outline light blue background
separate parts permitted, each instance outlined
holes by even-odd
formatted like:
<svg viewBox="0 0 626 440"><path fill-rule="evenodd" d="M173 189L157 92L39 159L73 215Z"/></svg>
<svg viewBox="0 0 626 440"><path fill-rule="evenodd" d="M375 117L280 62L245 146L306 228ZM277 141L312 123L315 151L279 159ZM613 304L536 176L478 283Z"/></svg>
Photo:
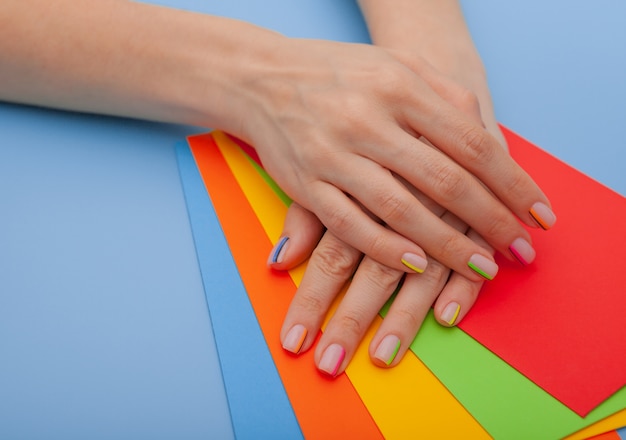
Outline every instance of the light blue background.
<svg viewBox="0 0 626 440"><path fill-rule="evenodd" d="M0 104L0 438L230 438L232 432L220 370L175 159L174 144L197 129ZM499 1L462 2L474 37L487 67L498 117L505 125L617 191L626 195L624 126L626 122L626 1L577 2ZM264 1L230 1L170 0L165 4L244 19L293 36L367 42L367 33L353 0Z"/></svg>

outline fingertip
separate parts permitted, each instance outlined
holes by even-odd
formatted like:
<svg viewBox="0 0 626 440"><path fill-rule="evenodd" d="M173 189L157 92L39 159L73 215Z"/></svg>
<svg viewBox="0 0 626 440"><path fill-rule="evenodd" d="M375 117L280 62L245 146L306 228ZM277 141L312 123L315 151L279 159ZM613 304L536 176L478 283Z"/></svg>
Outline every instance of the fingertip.
<svg viewBox="0 0 626 440"><path fill-rule="evenodd" d="M547 204L540 202L535 202L529 210L530 215L535 224L542 228L543 230L547 230L553 227L556 222L557 218L553 211Z"/></svg>
<svg viewBox="0 0 626 440"><path fill-rule="evenodd" d="M346 358L346 350L339 343L333 343L324 349L317 365L319 371L328 377L334 378L341 374L345 368L343 364Z"/></svg>
<svg viewBox="0 0 626 440"><path fill-rule="evenodd" d="M274 269L281 270L287 270L297 266L306 260L311 254L319 242L324 232L324 227L316 216L296 203L292 203L288 210L283 229L280 238L270 253L267 262L268 266Z"/></svg>
<svg viewBox="0 0 626 440"><path fill-rule="evenodd" d="M279 267L285 260L285 255L286 255L289 242L289 236L282 236L273 248L268 258L267 264L271 267Z"/></svg>
<svg viewBox="0 0 626 440"><path fill-rule="evenodd" d="M393 334L389 334L381 340L376 348L372 357L372 361L377 365L383 367L389 367L395 365L394 362L397 358L402 344L400 338Z"/></svg>
<svg viewBox="0 0 626 440"><path fill-rule="evenodd" d="M484 279L490 281L494 279L498 272L499 268L496 262L491 258L490 258L478 253L474 253L467 262L467 266L473 271Z"/></svg>
<svg viewBox="0 0 626 440"><path fill-rule="evenodd" d="M414 272L421 274L425 271L428 264L428 260L423 256L408 252L402 255L401 260L402 264L406 267L410 269Z"/></svg>
<svg viewBox="0 0 626 440"><path fill-rule="evenodd" d="M438 323L446 327L456 327L472 308L485 281L474 281L458 273L453 273L441 292L434 305L434 315L437 319Z"/></svg>
<svg viewBox="0 0 626 440"><path fill-rule="evenodd" d="M306 338L308 334L308 330L301 324L296 324L289 330L285 336L282 341L282 345L283 349L297 356L301 352Z"/></svg>
<svg viewBox="0 0 626 440"><path fill-rule="evenodd" d="M460 318L461 307L458 303L453 301L446 305L441 312L438 317L439 323L443 325L448 327L452 327L460 321L459 316Z"/></svg>
<svg viewBox="0 0 626 440"><path fill-rule="evenodd" d="M513 241L509 247L509 250L512 256L523 266L530 265L534 261L536 256L536 252L530 243L526 239L519 237Z"/></svg>

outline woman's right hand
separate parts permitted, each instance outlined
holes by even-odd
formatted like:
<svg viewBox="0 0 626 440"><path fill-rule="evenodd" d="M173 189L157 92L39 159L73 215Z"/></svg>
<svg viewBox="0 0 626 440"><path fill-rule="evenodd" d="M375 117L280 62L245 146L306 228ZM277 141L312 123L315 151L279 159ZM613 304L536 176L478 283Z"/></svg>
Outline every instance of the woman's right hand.
<svg viewBox="0 0 626 440"><path fill-rule="evenodd" d="M479 107L475 95L439 74L422 58L373 46L320 41L294 40L276 36L273 50L253 62L252 75L238 82L245 108L234 134L255 146L267 171L295 201L315 214L334 235L375 260L395 270L422 272L427 264L426 254L470 280L492 279L498 270L490 252L444 222L421 203L395 178L395 174L465 222L492 246L511 258L509 253L532 250L529 234L517 220L516 215L525 225L550 227L555 218L547 198L480 122L458 108Z"/></svg>

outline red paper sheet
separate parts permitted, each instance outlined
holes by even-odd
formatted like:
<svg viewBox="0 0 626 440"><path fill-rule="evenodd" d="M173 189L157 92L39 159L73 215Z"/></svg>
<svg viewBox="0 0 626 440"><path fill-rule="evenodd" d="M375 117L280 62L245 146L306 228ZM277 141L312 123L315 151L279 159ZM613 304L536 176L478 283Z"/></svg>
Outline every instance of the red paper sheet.
<svg viewBox="0 0 626 440"><path fill-rule="evenodd" d="M460 324L461 328L582 417L626 384L626 256L626 199L563 163L507 130L504 130L513 156L534 178L550 198L558 220L554 228L548 232L533 230L532 235L537 257L531 268L522 269L500 258L501 271L494 281L486 283L475 306Z"/></svg>

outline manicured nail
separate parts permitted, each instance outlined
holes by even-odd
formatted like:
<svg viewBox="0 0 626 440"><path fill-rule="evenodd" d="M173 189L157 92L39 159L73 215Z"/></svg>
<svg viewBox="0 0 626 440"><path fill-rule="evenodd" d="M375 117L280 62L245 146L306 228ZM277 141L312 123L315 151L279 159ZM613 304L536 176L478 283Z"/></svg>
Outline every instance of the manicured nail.
<svg viewBox="0 0 626 440"><path fill-rule="evenodd" d="M302 325L298 324L292 327L287 334L283 342L282 347L286 350L294 354L298 354L308 333L306 328Z"/></svg>
<svg viewBox="0 0 626 440"><path fill-rule="evenodd" d="M452 302L445 307L440 318L444 321L449 325L452 326L454 325L458 317L460 310L460 305L454 302Z"/></svg>
<svg viewBox="0 0 626 440"><path fill-rule="evenodd" d="M346 353L345 349L338 344L332 344L327 347L320 361L318 368L322 371L333 377L336 376L343 361L345 357Z"/></svg>
<svg viewBox="0 0 626 440"><path fill-rule="evenodd" d="M402 255L401 261L405 266L418 273L423 273L428 263L425 258L415 254L410 253L406 253Z"/></svg>
<svg viewBox="0 0 626 440"><path fill-rule="evenodd" d="M534 249L526 239L522 238L516 238L512 243L509 248L512 255L523 265L529 265L536 258L536 253Z"/></svg>
<svg viewBox="0 0 626 440"><path fill-rule="evenodd" d="M473 254L467 264L470 268L483 277L488 280L492 280L496 275L498 271L498 265L493 261L480 254Z"/></svg>
<svg viewBox="0 0 626 440"><path fill-rule="evenodd" d="M282 262L284 258L284 254L287 248L287 244L289 237L282 237L279 241L274 247L272 251L268 260L268 265L279 263L283 263Z"/></svg>
<svg viewBox="0 0 626 440"><path fill-rule="evenodd" d="M540 202L535 202L537 203L533 204L529 211L530 214L536 222L542 229L547 230L553 226L556 221L556 217L552 210L546 205Z"/></svg>
<svg viewBox="0 0 626 440"><path fill-rule="evenodd" d="M399 350L401 345L401 341L397 336L393 335L387 335L380 343L374 355L375 358L385 363L387 366L391 364L395 358Z"/></svg>

